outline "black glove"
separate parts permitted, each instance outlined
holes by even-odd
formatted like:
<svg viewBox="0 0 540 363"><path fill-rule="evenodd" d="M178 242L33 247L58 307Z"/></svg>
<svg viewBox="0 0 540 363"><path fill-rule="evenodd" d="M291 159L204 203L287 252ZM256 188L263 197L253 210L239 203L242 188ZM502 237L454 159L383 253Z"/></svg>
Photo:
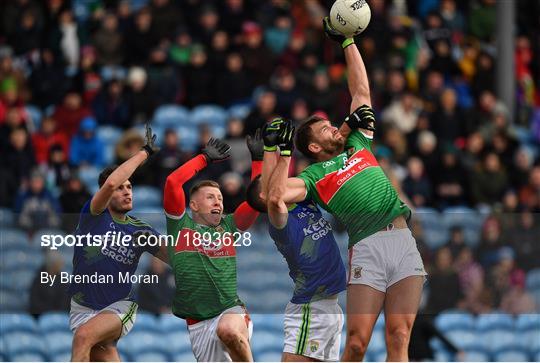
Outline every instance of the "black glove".
<svg viewBox="0 0 540 363"><path fill-rule="evenodd" d="M263 133L264 151L268 152L272 152L276 151L279 143L279 136L281 132L286 121L282 118L276 118L271 121L273 122L265 124L263 129Z"/></svg>
<svg viewBox="0 0 540 363"><path fill-rule="evenodd" d="M152 129L147 122L145 126L146 127L145 138L145 143L140 150L144 150L148 155L148 157L152 156L155 153L159 151L159 146L158 148L155 144L156 139L156 135L152 133Z"/></svg>
<svg viewBox="0 0 540 363"><path fill-rule="evenodd" d="M283 156L291 156L294 149L294 140L295 128L292 123L289 119L285 124L285 126L280 133L279 139L280 155Z"/></svg>
<svg viewBox="0 0 540 363"><path fill-rule="evenodd" d="M360 128L365 129L371 131L375 131L375 116L373 111L371 107L365 104L358 108L353 112L345 119L345 123L353 130Z"/></svg>
<svg viewBox="0 0 540 363"><path fill-rule="evenodd" d="M327 37L336 42L340 43L343 49L354 43L354 38L348 38L340 32L333 27L330 20L328 16L327 16L323 18L323 28L325 33Z"/></svg>
<svg viewBox="0 0 540 363"><path fill-rule="evenodd" d="M264 153L264 144L261 132L261 128L258 128L255 133L254 137L248 135L246 139L247 146L251 154L252 161L262 161Z"/></svg>
<svg viewBox="0 0 540 363"><path fill-rule="evenodd" d="M202 151L202 154L205 156L207 163L213 163L223 161L230 157L230 146L224 142L218 139L210 138L210 139Z"/></svg>

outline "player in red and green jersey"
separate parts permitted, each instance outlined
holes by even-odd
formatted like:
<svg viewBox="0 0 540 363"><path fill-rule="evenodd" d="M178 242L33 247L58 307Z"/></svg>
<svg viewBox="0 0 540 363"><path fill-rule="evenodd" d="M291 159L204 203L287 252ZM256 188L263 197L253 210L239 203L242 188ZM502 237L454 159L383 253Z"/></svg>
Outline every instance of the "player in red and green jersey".
<svg viewBox="0 0 540 363"><path fill-rule="evenodd" d="M253 361L249 343L252 329L252 325L243 303L238 296L237 291L236 247L251 243L249 233L244 233L254 222L259 214L245 202L238 207L233 214L223 216L223 199L218 183L208 180L199 182L191 188L189 204L192 214L191 218L186 212L183 184L189 180L210 163L222 161L230 157L230 147L220 140L210 139L201 154L187 162L167 177L164 194L164 207L167 219L167 231L169 236L173 236L175 243L169 246L169 259L175 275L176 289L172 310L175 315L186 320L195 357L199 361ZM248 146L252 154L252 178L260 174L262 166L263 146L262 140L258 134L255 138L248 138Z"/></svg>
<svg viewBox="0 0 540 363"><path fill-rule="evenodd" d="M378 315L383 308L385 313L387 352L389 361L402 361L408 359L408 345L412 326L418 309L425 273L422 261L415 242L405 222L411 211L402 201L374 157L371 147L374 131L375 116L371 108L369 85L365 66L353 38L347 38L333 28L328 18L323 21L324 30L328 37L340 43L343 47L348 68L348 84L352 99L351 113L339 129L323 118L313 116L298 128L296 139L297 148L305 155L316 161L297 177L288 179L285 202L296 202L309 198L314 200L325 209L330 212L347 227L349 238L349 271L347 295L347 340L342 361L359 361L363 359Z"/></svg>

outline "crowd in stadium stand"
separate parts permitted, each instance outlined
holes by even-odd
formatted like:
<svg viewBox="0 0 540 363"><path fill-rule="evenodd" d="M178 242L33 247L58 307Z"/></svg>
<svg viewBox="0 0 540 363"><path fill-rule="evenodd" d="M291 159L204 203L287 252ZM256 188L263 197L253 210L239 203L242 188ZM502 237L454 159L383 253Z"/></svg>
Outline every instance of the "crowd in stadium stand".
<svg viewBox="0 0 540 363"><path fill-rule="evenodd" d="M232 161L207 169L204 176L222 183L226 211L231 211L243 200L249 164L243 159L247 152L243 139L278 114L299 122L316 112L339 124L350 111L343 51L325 38L320 23L333 1L239 0L166 0L126 1L12 0L0 4L0 204L16 213L18 227L30 233L40 228L63 227L69 232L73 226L61 213L78 213L93 189L79 178L87 167L102 168L110 161L120 163L144 143L137 126L151 120L160 106L174 104L190 110L199 105L216 105L225 109L244 104L251 111L244 117L229 118L225 138L234 149ZM535 310L535 300L525 288L526 273L540 266L539 222L540 200L540 41L537 1L518 1L515 44L516 110L512 113L495 95L497 49L495 0L424 0L395 1L371 0L371 25L356 40L369 72L372 103L378 117L375 154L395 186L415 209L443 211L459 206L481 211L484 218L477 247L466 245L463 228L451 228L450 241L432 249L418 222L413 227L431 275L426 309L436 313L456 306L478 313L497 308L516 313ZM162 151L132 177L134 185L149 185L161 190L167 174L191 157L212 135L213 127L200 125L192 141L173 128L162 131ZM107 148L98 131L106 125L123 130L114 148ZM295 153L293 173L300 172L308 162ZM55 270L53 257L46 267ZM194 147L183 147L188 140Z"/></svg>

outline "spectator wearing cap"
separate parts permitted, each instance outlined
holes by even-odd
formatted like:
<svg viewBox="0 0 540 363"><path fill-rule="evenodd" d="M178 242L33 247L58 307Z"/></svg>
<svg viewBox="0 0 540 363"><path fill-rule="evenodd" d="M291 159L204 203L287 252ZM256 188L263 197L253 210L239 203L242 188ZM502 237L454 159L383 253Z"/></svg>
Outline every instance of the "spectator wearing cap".
<svg viewBox="0 0 540 363"><path fill-rule="evenodd" d="M48 251L45 255L45 260L43 265L36 273L30 289L29 308L29 312L35 316L48 312L52 312L67 311L69 307L69 298L64 284L60 283L60 274L64 266L64 261L62 255L55 251ZM49 279L54 279L52 286L42 283L42 274L45 273Z"/></svg>
<svg viewBox="0 0 540 363"><path fill-rule="evenodd" d="M261 27L256 22L246 22L243 26L243 43L244 45L241 49L241 54L245 64L246 69L252 78L256 87L257 86L267 84L275 67L274 56L271 51L267 48L263 42L263 36Z"/></svg>
<svg viewBox="0 0 540 363"><path fill-rule="evenodd" d="M418 135L416 146L415 154L421 159L424 165L426 173L430 180L434 181L437 174L437 170L440 164L440 156L439 152L437 148L437 138L431 131L427 130L422 130Z"/></svg>
<svg viewBox="0 0 540 363"><path fill-rule="evenodd" d="M115 148L115 163L119 165L126 161L140 150L144 144L144 139L138 131L134 129L129 129L123 133L121 137L118 141ZM153 163L146 163L137 168L130 178L131 182L136 185L140 184L149 185L153 185L155 181L155 174L153 171Z"/></svg>
<svg viewBox="0 0 540 363"><path fill-rule="evenodd" d="M79 129L79 124L83 118L90 116L90 110L84 105L80 94L74 90L69 90L63 98L63 103L57 106L52 116L57 122L58 129L63 131L70 139L76 134Z"/></svg>
<svg viewBox="0 0 540 363"><path fill-rule="evenodd" d="M174 39L172 44L169 49L169 57L172 62L176 64L182 68L187 66L190 62L193 43L192 37L187 29L188 28L180 27L175 33Z"/></svg>
<svg viewBox="0 0 540 363"><path fill-rule="evenodd" d="M132 67L129 71L127 79L128 88L127 91L127 97L129 104L130 115L129 118L132 124L140 124L150 120L156 106L154 96L147 83L147 74L144 68L140 67Z"/></svg>
<svg viewBox="0 0 540 363"><path fill-rule="evenodd" d="M104 165L104 146L101 140L96 136L97 123L95 119L89 116L82 120L78 134L72 138L70 149L70 163L75 166L93 166L98 168Z"/></svg>
<svg viewBox="0 0 540 363"><path fill-rule="evenodd" d="M59 145L67 156L68 155L69 145L69 140L65 133L57 128L56 120L50 116L43 119L40 130L32 135L32 141L35 152L35 155L37 163L42 164L47 162L50 148L54 145Z"/></svg>
<svg viewBox="0 0 540 363"><path fill-rule="evenodd" d="M60 226L60 215L61 210L58 201L50 192L46 187L44 176L39 171L34 170L31 175L28 185L28 189L19 193L16 200L14 210L18 215L18 223L21 228L31 232L44 228L56 228Z"/></svg>

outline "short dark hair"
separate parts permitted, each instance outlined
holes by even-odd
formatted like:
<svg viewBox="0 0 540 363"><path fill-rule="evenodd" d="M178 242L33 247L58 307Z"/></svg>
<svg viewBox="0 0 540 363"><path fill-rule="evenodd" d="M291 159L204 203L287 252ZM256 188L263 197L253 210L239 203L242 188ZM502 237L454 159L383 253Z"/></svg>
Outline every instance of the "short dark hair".
<svg viewBox="0 0 540 363"><path fill-rule="evenodd" d="M212 187L220 189L220 185L216 182L211 180L203 180L198 182L190 188L190 198L202 188L205 187Z"/></svg>
<svg viewBox="0 0 540 363"><path fill-rule="evenodd" d="M118 167L118 165L111 165L102 170L98 178L98 184L100 188L102 187L107 179Z"/></svg>
<svg viewBox="0 0 540 363"><path fill-rule="evenodd" d="M259 212L263 213L267 213L267 206L263 199L260 196L261 190L262 188L261 175L258 175L249 185L246 192L246 201L251 207Z"/></svg>
<svg viewBox="0 0 540 363"><path fill-rule="evenodd" d="M313 135L311 126L316 123L327 119L317 115L312 115L301 124L298 128L296 132L296 139L295 141L297 149L305 156L311 159L316 159L316 155L309 150L309 146L312 141L312 137Z"/></svg>

